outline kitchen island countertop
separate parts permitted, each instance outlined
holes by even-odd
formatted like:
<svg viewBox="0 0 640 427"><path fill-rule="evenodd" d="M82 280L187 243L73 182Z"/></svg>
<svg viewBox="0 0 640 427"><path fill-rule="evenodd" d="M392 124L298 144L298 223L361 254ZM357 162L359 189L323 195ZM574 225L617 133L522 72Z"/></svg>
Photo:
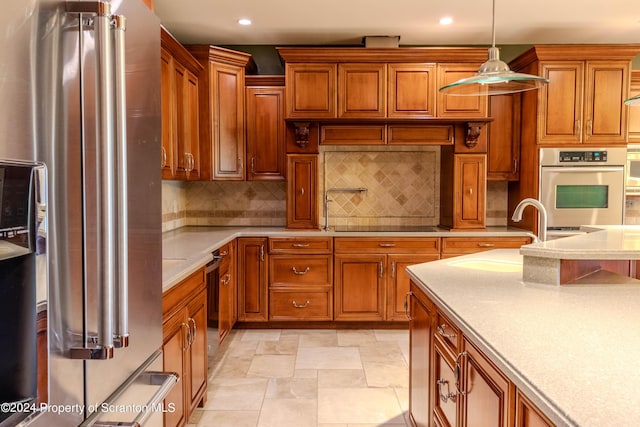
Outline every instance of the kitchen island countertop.
<svg viewBox="0 0 640 427"><path fill-rule="evenodd" d="M281 227L205 227L189 226L163 233L163 291L167 291L175 284L206 264L213 258L211 252L238 237L292 237L296 236L315 237L478 237L534 236L529 231L511 227L489 227L484 231L457 231L453 232L435 227L429 227L423 232L413 230L409 232L388 231L384 232L376 231L350 231L292 230Z"/></svg>
<svg viewBox="0 0 640 427"><path fill-rule="evenodd" d="M496 366L558 426L640 426L640 370L637 366L640 353L640 284L570 285L558 286L526 283L522 281L522 257L517 249L499 249L490 251L410 266L408 270L410 276L433 301Z"/></svg>

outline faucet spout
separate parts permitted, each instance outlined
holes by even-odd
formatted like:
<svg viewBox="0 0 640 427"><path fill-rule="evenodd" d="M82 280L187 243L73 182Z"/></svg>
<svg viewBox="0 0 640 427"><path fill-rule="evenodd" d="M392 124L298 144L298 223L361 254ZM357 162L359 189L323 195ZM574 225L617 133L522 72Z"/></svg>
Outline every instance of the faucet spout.
<svg viewBox="0 0 640 427"><path fill-rule="evenodd" d="M329 197L329 193L334 192L359 193L368 191L367 187L351 187L347 188L330 188L325 191L324 200L324 207L325 221L324 230L328 232L330 228L329 223L329 203L333 201Z"/></svg>
<svg viewBox="0 0 640 427"><path fill-rule="evenodd" d="M535 207L538 211L539 218L538 229L538 241L547 241L547 214L546 210L544 206L539 200L531 198L526 198L521 200L516 207L512 216L512 221L518 222L522 220L523 211L527 206L531 206Z"/></svg>

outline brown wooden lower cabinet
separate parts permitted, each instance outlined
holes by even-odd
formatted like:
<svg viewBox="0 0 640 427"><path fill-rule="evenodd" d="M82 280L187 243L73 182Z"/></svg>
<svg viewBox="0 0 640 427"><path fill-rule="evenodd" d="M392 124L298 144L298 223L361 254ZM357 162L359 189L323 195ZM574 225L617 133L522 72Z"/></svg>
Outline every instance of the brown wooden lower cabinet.
<svg viewBox="0 0 640 427"><path fill-rule="evenodd" d="M441 257L446 258L480 252L488 250L504 248L519 248L524 245L531 243L532 239L526 236L518 237L499 237L443 237L441 246L442 250Z"/></svg>
<svg viewBox="0 0 640 427"><path fill-rule="evenodd" d="M403 321L407 320L404 310L404 297L409 289L409 279L405 271L406 266L439 259L440 238L376 238L339 237L334 239L335 254L334 258L335 320L376 321L384 320Z"/></svg>
<svg viewBox="0 0 640 427"><path fill-rule="evenodd" d="M415 427L428 427L431 414L429 402L431 401L429 375L431 363L431 347L434 307L424 298L419 299L413 294L407 294L409 309L411 315L410 326L411 330L410 337L410 373L409 382L411 391L409 404L411 421Z"/></svg>
<svg viewBox="0 0 640 427"><path fill-rule="evenodd" d="M218 340L221 344L237 321L238 315L238 297L236 265L236 243L235 240L221 247L219 253L222 258L219 270L219 280L218 289L219 293L218 310Z"/></svg>
<svg viewBox="0 0 640 427"><path fill-rule="evenodd" d="M306 321L333 320L333 239L329 237L282 237L269 239L269 319L276 321Z"/></svg>
<svg viewBox="0 0 640 427"><path fill-rule="evenodd" d="M512 408L515 388L511 382L478 350L464 337L463 351L457 358L462 374L462 384L460 388L462 395L459 400L462 408L462 421L464 426L495 427L509 427L510 408Z"/></svg>
<svg viewBox="0 0 640 427"><path fill-rule="evenodd" d="M515 417L516 421L515 423L516 427L550 427L554 425L531 401L518 390L516 390L516 412Z"/></svg>
<svg viewBox="0 0 640 427"><path fill-rule="evenodd" d="M165 407L169 409L164 415L164 427L184 426L197 406L203 406L206 400L207 378L207 295L204 277L204 268L197 271L167 291L163 295L163 367L165 371L177 373L180 380L170 392L165 400Z"/></svg>
<svg viewBox="0 0 640 427"><path fill-rule="evenodd" d="M528 399L513 384L470 340L459 332L456 325L449 325L446 319L418 285L411 281L410 292L410 371L409 402L410 418L415 426L463 427L468 426L505 427L513 425L514 419L516 427L550 427L555 425ZM429 351L424 350L425 345L429 345ZM430 385L425 388L425 381Z"/></svg>
<svg viewBox="0 0 640 427"><path fill-rule="evenodd" d="M318 213L317 180L318 158L318 154L287 154L287 190L286 209L287 215L286 224L287 228L298 229L318 229Z"/></svg>
<svg viewBox="0 0 640 427"><path fill-rule="evenodd" d="M381 254L343 254L335 256L335 273L334 277L335 295L335 320L372 321L380 321L385 319L385 302L386 298L384 272L386 261L386 256Z"/></svg>
<svg viewBox="0 0 640 427"><path fill-rule="evenodd" d="M267 241L267 237L243 237L237 239L238 285L238 321L268 321L268 264L267 260L268 254Z"/></svg>

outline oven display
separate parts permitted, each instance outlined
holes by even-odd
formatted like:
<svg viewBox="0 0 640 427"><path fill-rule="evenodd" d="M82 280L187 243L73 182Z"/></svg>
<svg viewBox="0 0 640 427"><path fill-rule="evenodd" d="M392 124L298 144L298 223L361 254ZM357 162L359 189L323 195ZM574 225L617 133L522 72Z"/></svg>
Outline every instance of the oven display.
<svg viewBox="0 0 640 427"><path fill-rule="evenodd" d="M556 185L556 201L555 205L556 209L591 209L595 208L604 209L608 207L609 193L607 185Z"/></svg>
<svg viewBox="0 0 640 427"><path fill-rule="evenodd" d="M607 151L559 151L559 162L567 162L571 163L576 162L607 162Z"/></svg>

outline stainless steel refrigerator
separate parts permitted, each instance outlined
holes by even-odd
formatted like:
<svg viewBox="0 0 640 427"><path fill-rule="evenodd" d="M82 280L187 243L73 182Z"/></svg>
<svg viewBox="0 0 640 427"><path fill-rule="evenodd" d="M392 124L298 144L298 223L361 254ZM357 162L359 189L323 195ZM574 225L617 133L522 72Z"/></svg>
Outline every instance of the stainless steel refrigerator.
<svg viewBox="0 0 640 427"><path fill-rule="evenodd" d="M162 425L163 397L176 382L175 375L163 374L161 348L161 240L160 21L138 0L84 1L34 0L4 0L0 20L0 298L5 314L0 317L0 426L16 425L51 426L104 425L112 421L123 425Z"/></svg>

